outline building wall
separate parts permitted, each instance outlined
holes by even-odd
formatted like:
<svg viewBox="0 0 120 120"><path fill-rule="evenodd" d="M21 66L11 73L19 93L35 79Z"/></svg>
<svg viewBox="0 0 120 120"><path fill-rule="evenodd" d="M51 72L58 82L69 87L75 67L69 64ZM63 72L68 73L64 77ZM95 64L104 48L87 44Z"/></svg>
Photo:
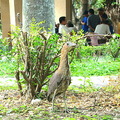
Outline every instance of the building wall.
<svg viewBox="0 0 120 120"><path fill-rule="evenodd" d="M3 38L8 36L8 32L12 31L11 30L10 24L11 26L11 24L14 25L20 25L20 21L19 23L17 16L17 13L20 13L20 20L22 23L22 0L0 0L1 15L2 23L2 28ZM67 20L72 20L72 10L71 8L72 0L54 0L55 4L55 22L58 23L59 21L59 17L64 16L68 17L67 18Z"/></svg>
<svg viewBox="0 0 120 120"><path fill-rule="evenodd" d="M3 35L2 36L3 38L8 36L8 32L10 32L10 18L9 5L9 0L1 0L1 14L2 28L2 33Z"/></svg>
<svg viewBox="0 0 120 120"><path fill-rule="evenodd" d="M56 23L59 23L59 17L64 16L68 17L67 18L67 20L72 20L72 0L55 0L55 19Z"/></svg>

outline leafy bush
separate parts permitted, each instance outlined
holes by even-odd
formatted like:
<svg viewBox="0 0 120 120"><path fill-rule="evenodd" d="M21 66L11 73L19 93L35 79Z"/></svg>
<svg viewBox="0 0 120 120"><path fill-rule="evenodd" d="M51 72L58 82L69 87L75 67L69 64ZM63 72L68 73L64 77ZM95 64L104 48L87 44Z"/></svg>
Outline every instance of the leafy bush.
<svg viewBox="0 0 120 120"><path fill-rule="evenodd" d="M110 40L110 41L106 47L107 50L108 48L108 52L112 55L113 58L117 58L119 56L120 50L120 35L118 34L114 34L113 38L111 39Z"/></svg>
<svg viewBox="0 0 120 120"><path fill-rule="evenodd" d="M61 48L64 43L65 42L70 40L76 42L77 36L73 38L71 37L70 39L69 37L65 39L59 39L59 36L56 34L47 33L44 29L45 28L40 28L39 25L43 22L37 23L34 21L30 24L29 33L22 33L18 27L13 27L14 30L12 34L13 43L13 47L11 51L12 54L14 52L17 63L17 68L16 77L21 95L23 95L23 92L21 83L22 83L26 84L27 88L26 89L27 92L31 98L36 97L38 93L40 93L43 86L47 84L49 80L51 74L55 72L58 66L60 53ZM21 79L20 81L20 73L24 79ZM72 52L70 56L71 58L72 61Z"/></svg>
<svg viewBox="0 0 120 120"><path fill-rule="evenodd" d="M18 81L18 85L22 96L23 92L22 89L21 82L26 84L27 88L26 90L29 91L29 97L33 98L34 96L35 98L36 94L41 92L42 86L43 86L47 83L49 78L48 76L52 74L56 69L58 65L59 55L60 51L60 47L58 43L58 38L59 36L55 34L53 35L46 33L48 32L41 33L41 29L43 32L44 28L39 28L39 24L41 24L42 23L38 23L32 22L34 23L31 23L29 35L26 33L21 33L20 29L17 27L13 28L15 29L12 35L13 43L13 48L11 52L14 53L17 61L18 66L18 70L16 73L16 78ZM20 82L20 74L22 75L25 81L23 81L23 78Z"/></svg>

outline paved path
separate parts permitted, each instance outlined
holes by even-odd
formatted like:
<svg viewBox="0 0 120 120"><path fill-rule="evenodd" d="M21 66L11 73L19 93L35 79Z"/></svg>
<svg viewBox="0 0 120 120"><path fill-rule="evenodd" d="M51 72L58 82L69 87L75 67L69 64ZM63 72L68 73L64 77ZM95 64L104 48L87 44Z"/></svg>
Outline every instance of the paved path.
<svg viewBox="0 0 120 120"><path fill-rule="evenodd" d="M14 78L8 78L0 77L0 86L11 86L15 84L16 84L16 79Z"/></svg>
<svg viewBox="0 0 120 120"><path fill-rule="evenodd" d="M71 85L80 86L82 84L83 85L89 83L85 81L90 80L90 82L92 82L95 88L96 87L102 87L108 85L109 85L110 81L113 80L117 80L120 78L117 76L93 76L89 78L81 77L72 77L72 81ZM1 85L4 86L11 86L16 84L16 82L15 78L0 78L0 87Z"/></svg>
<svg viewBox="0 0 120 120"><path fill-rule="evenodd" d="M109 85L110 81L116 80L120 79L118 76L93 76L89 78L81 77L72 77L72 81L71 85L81 86L79 85L83 84L82 85L89 83L87 82L85 82L89 80L92 84L93 82L93 86L96 87L103 87Z"/></svg>

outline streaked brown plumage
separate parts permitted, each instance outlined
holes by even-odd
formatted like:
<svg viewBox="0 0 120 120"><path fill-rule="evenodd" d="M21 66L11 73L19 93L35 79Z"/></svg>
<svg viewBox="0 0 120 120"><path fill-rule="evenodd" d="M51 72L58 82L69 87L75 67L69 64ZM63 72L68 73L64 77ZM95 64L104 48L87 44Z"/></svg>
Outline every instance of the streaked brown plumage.
<svg viewBox="0 0 120 120"><path fill-rule="evenodd" d="M69 69L68 56L68 52L73 48L77 45L76 44L69 42L68 42L64 44L62 49L61 52L60 64L58 68L55 72L51 78L49 82L49 87L47 97L48 101L51 101L53 99L54 102L54 98L53 97L60 95L60 94L65 93L65 92L70 84L71 82L71 78ZM55 96L54 95L55 93Z"/></svg>

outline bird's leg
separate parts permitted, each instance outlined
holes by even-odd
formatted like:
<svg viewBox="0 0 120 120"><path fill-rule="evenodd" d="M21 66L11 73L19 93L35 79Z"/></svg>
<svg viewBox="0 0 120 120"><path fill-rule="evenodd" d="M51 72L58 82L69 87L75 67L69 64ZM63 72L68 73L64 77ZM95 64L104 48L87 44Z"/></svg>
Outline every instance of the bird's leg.
<svg viewBox="0 0 120 120"><path fill-rule="evenodd" d="M57 90L57 88L54 92L52 100L52 111L54 111L54 105L55 97Z"/></svg>
<svg viewBox="0 0 120 120"><path fill-rule="evenodd" d="M68 111L67 105L66 102L66 92L63 93L63 94L65 107L65 113L69 112Z"/></svg>

